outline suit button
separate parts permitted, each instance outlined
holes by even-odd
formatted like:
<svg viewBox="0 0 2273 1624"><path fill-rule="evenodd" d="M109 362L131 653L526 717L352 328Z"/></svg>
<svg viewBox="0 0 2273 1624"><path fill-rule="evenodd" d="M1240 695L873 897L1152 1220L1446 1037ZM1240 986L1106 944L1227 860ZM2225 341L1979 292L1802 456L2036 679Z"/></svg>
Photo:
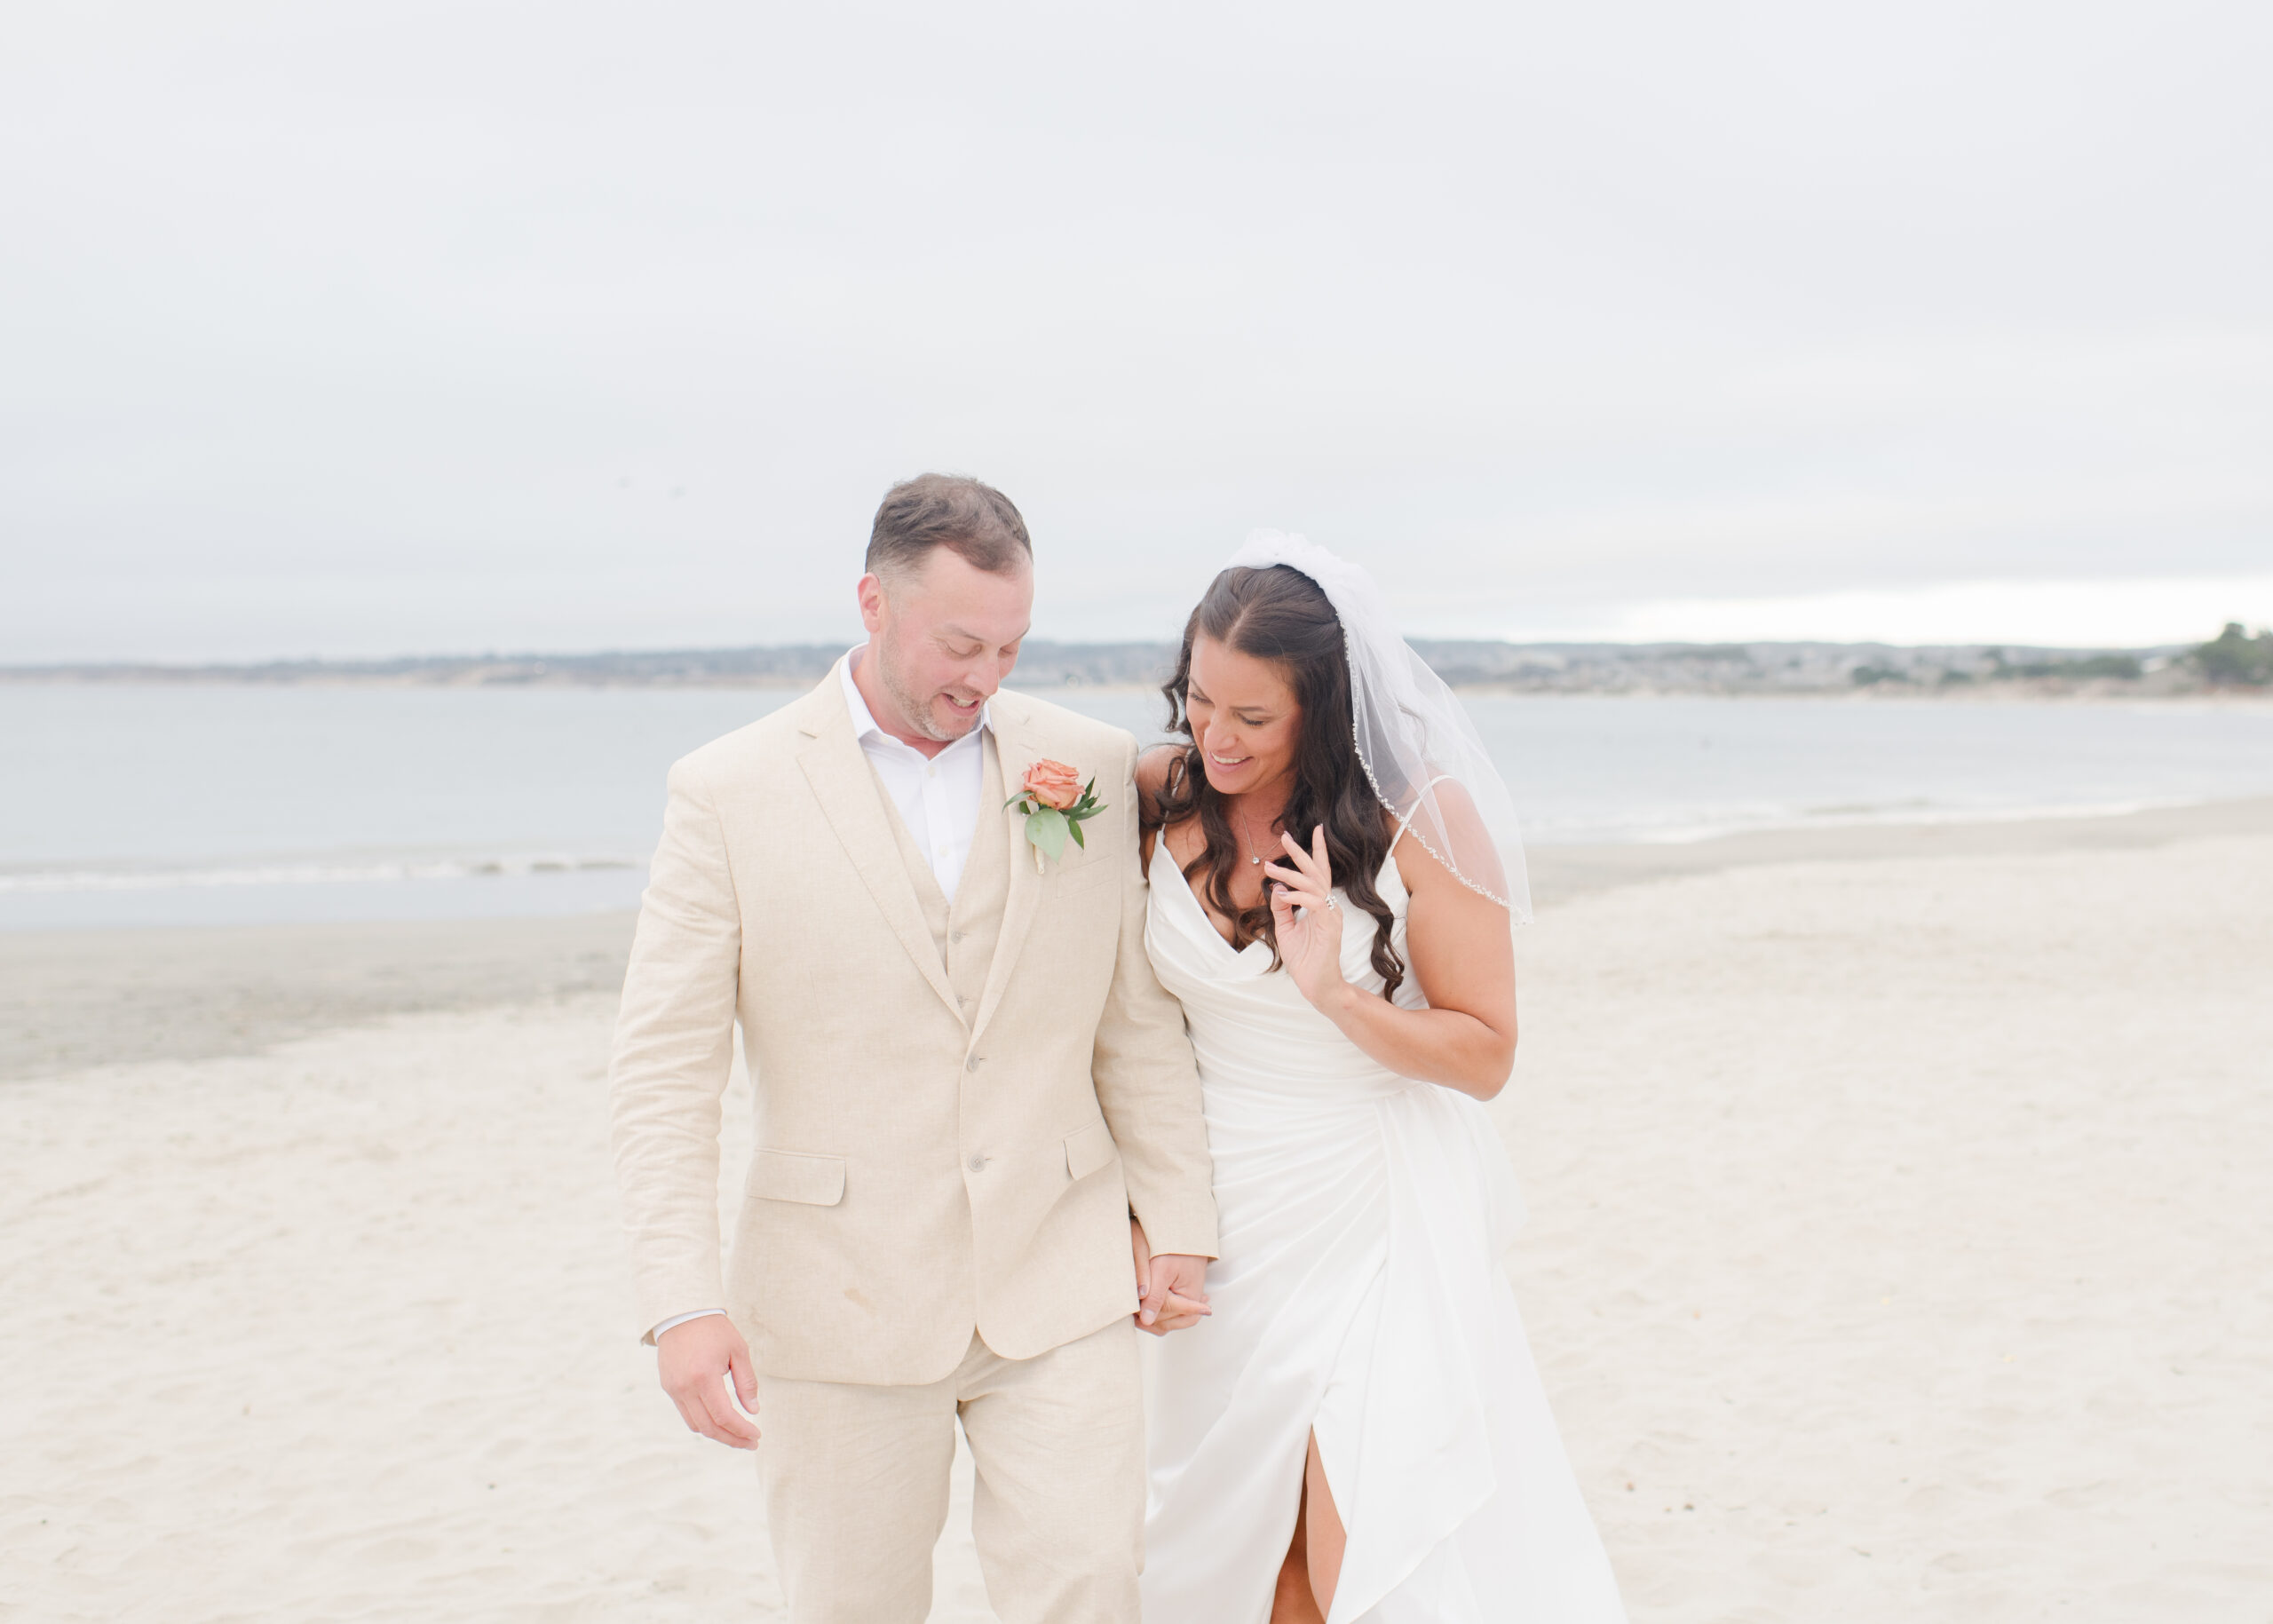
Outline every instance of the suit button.
<svg viewBox="0 0 2273 1624"><path fill-rule="evenodd" d="M959 943L963 939L963 933L959 930L950 931L950 944Z"/></svg>
<svg viewBox="0 0 2273 1624"><path fill-rule="evenodd" d="M974 1054L967 1058L966 1069L970 1072L975 1072L978 1067L980 1061L979 1057Z"/></svg>
<svg viewBox="0 0 2273 1624"><path fill-rule="evenodd" d="M968 1160L967 1166L972 1173L982 1172L987 1159L981 1154L974 1153Z"/></svg>

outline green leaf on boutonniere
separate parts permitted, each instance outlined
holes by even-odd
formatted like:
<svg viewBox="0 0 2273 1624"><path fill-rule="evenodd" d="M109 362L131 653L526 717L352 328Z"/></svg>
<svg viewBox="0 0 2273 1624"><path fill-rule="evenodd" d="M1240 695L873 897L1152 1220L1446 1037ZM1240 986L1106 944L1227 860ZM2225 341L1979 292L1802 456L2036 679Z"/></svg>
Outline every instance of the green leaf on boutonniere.
<svg viewBox="0 0 2273 1624"><path fill-rule="evenodd" d="M1048 858L1054 860L1059 858L1071 828L1065 814L1054 808L1040 805L1026 814L1025 830L1027 840Z"/></svg>

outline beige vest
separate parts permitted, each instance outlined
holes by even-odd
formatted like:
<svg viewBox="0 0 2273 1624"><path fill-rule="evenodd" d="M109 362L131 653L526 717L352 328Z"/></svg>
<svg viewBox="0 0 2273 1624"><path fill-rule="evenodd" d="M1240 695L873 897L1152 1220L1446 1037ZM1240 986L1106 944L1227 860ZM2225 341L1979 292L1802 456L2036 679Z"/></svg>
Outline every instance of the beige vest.
<svg viewBox="0 0 2273 1624"><path fill-rule="evenodd" d="M880 778L875 784L945 973L967 1021L975 1013L985 988L1002 929L1009 887L1008 855L1002 841L987 837L994 822L985 814L1006 802L995 743L991 732L982 739L983 769L978 826L952 903L946 897Z"/></svg>

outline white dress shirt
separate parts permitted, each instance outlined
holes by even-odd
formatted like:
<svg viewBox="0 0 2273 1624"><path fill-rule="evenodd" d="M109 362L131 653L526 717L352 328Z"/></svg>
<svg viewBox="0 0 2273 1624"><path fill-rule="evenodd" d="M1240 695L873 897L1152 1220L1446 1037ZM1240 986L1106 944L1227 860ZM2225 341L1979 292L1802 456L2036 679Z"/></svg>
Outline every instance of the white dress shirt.
<svg viewBox="0 0 2273 1624"><path fill-rule="evenodd" d="M930 757L880 728L859 691L851 673L863 651L855 649L840 667L843 694L856 738L945 895L953 899L978 824L984 772L983 737L990 725L986 707L971 732ZM674 1316L653 1327L651 1339L692 1319L724 1313L719 1308Z"/></svg>
<svg viewBox="0 0 2273 1624"><path fill-rule="evenodd" d="M853 678L853 665L862 652L855 650L840 669L843 693L855 735L946 897L952 902L978 823L984 769L984 734L989 728L988 712L983 705L978 725L968 733L931 757L883 731L874 718Z"/></svg>

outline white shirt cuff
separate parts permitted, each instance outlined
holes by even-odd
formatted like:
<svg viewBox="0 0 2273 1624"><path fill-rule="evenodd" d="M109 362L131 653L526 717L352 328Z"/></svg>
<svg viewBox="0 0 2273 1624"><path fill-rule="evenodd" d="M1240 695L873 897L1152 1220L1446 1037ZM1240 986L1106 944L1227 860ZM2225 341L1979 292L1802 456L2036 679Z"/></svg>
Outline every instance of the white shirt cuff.
<svg viewBox="0 0 2273 1624"><path fill-rule="evenodd" d="M724 1314L726 1311L715 1309L693 1311L672 1317L658 1324L650 1331L645 1340L651 1343L656 1342L662 1334L677 1326L697 1319Z"/></svg>

